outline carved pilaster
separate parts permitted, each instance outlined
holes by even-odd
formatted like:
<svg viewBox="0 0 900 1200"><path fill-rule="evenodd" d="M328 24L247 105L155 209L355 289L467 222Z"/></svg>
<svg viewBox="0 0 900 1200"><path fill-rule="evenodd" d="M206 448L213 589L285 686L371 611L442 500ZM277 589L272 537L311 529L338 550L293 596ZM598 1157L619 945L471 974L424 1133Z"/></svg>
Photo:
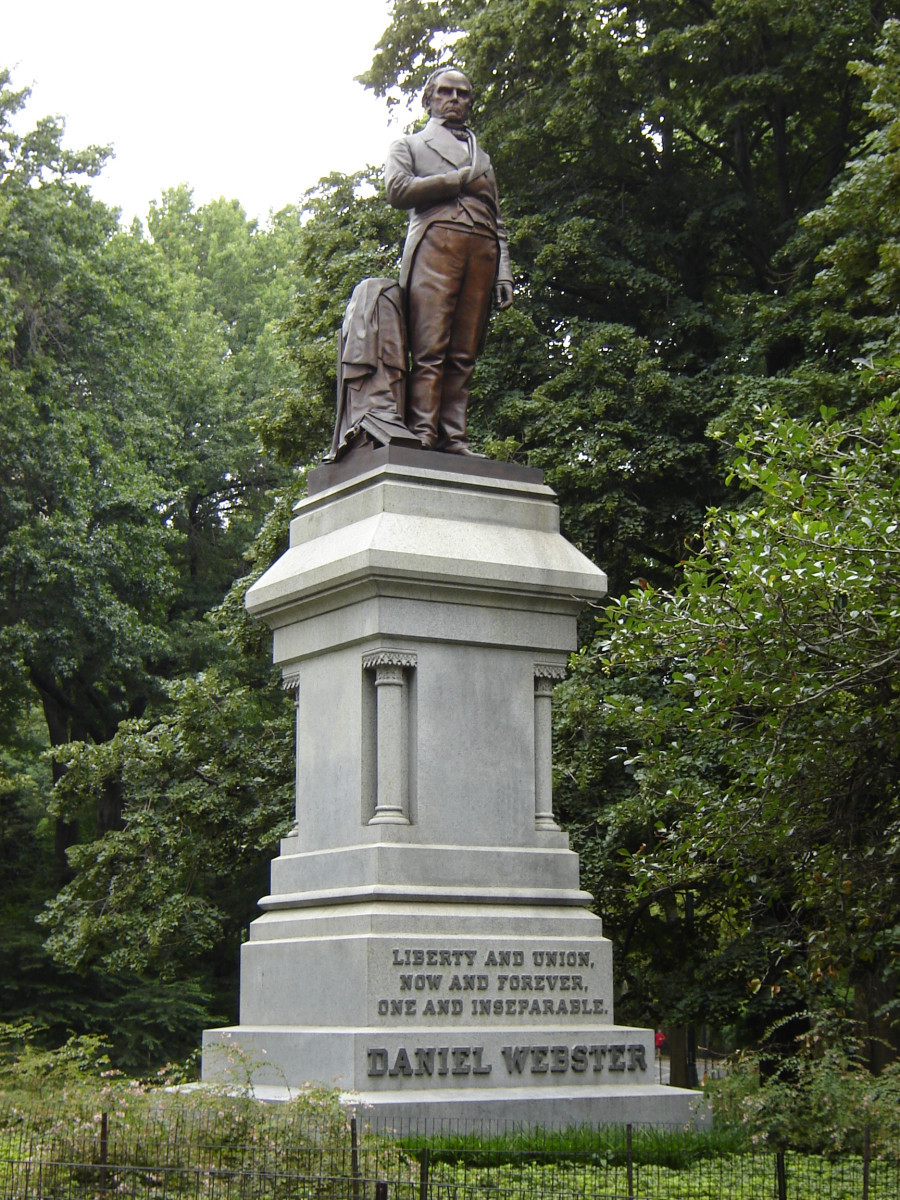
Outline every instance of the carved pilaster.
<svg viewBox="0 0 900 1200"><path fill-rule="evenodd" d="M565 677L565 667L552 663L535 663L534 668L534 743L535 765L535 827L541 830L558 830L559 826L554 820L552 808L552 696L554 684Z"/></svg>
<svg viewBox="0 0 900 1200"><path fill-rule="evenodd" d="M282 689L286 692L292 693L295 709L295 757L295 824L287 836L294 837L299 834L300 788L301 784L299 767L300 759L300 672L297 666L284 669L282 673Z"/></svg>
<svg viewBox="0 0 900 1200"><path fill-rule="evenodd" d="M373 671L376 696L375 716L376 724L376 799L375 812L368 824L409 824L408 735L408 696L406 673L416 667L416 654L390 649L380 649L365 654L362 661L364 670Z"/></svg>

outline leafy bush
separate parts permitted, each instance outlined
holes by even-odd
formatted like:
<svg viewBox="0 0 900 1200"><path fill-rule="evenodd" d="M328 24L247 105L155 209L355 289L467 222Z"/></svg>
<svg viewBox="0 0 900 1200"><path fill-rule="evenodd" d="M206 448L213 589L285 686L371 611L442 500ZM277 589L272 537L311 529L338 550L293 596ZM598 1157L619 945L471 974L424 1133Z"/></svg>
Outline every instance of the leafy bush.
<svg viewBox="0 0 900 1200"><path fill-rule="evenodd" d="M721 1132L742 1133L752 1146L781 1146L827 1156L862 1152L867 1129L873 1153L883 1149L895 1150L900 1138L900 1064L895 1064L876 1077L841 1051L826 1051L818 1057L800 1054L783 1062L773 1076L760 1083L759 1054L742 1053L726 1076L707 1085L716 1125Z"/></svg>

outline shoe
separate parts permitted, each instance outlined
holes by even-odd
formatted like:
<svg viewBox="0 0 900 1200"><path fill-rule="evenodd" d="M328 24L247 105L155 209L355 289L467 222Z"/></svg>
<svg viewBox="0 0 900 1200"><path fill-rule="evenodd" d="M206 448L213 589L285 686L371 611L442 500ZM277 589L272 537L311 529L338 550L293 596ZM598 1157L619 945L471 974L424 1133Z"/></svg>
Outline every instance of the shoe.
<svg viewBox="0 0 900 1200"><path fill-rule="evenodd" d="M485 460L486 456L472 450L468 445L458 444L452 444L444 446L438 448L440 452L457 455L463 457L467 457Z"/></svg>

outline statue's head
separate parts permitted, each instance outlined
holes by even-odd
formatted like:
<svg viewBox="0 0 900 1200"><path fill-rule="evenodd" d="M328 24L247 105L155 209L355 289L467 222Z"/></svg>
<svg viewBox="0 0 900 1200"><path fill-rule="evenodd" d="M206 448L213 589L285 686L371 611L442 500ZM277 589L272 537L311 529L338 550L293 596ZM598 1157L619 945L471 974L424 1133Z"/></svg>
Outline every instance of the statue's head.
<svg viewBox="0 0 900 1200"><path fill-rule="evenodd" d="M422 98L423 106L432 117L448 121L453 124L465 124L471 111L473 100L472 86L466 75L451 65L445 65L432 73L426 82Z"/></svg>

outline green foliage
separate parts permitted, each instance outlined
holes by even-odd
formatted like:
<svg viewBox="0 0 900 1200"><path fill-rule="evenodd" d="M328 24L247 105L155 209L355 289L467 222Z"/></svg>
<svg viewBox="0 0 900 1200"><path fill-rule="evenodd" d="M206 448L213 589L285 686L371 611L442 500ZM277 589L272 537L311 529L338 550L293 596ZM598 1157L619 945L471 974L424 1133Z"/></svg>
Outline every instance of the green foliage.
<svg viewBox="0 0 900 1200"><path fill-rule="evenodd" d="M76 803L111 776L120 782L124 795L123 828L70 851L76 877L49 902L42 922L58 930L48 938L48 947L60 961L79 969L94 961L113 971L150 969L169 979L200 953L220 950L227 923L230 949L236 953L234 921L253 912L243 889L263 882L261 867L274 850L279 829L284 833L290 813L293 751L290 701L279 693L274 704L267 690L242 682L218 666L170 687L171 711L161 718L122 724L113 740L100 746L80 745L70 749L65 780L57 788L57 804L73 796Z"/></svg>
<svg viewBox="0 0 900 1200"><path fill-rule="evenodd" d="M824 205L808 217L805 226L826 244L819 256L820 269L813 280L813 295L820 306L821 320L839 329L841 320L859 329L857 337L864 347L896 350L896 310L900 287L900 197L897 186L898 156L900 152L900 86L897 79L900 66L900 20L887 21L873 61L853 63L854 72L865 84L871 96L866 106L875 126Z"/></svg>
<svg viewBox="0 0 900 1200"><path fill-rule="evenodd" d="M878 128L827 201L786 243L781 264L794 262L776 294L747 305L754 337L732 399L712 425L730 441L723 460L739 455L731 477L746 489L711 511L701 535L683 545L682 588L662 583L657 558L638 568L639 592L609 614L593 646L578 656L575 675L557 690L557 805L581 856L583 875L616 942L619 967L618 1012L645 1023L706 1023L726 1029L738 1044L766 1041L765 1071L772 1070L772 1054L793 1054L799 1037L858 1051L862 1037L870 1066L882 1067L896 1042L896 909L891 899L896 843L896 793L890 783L897 707L892 668L896 636L896 361L866 361L852 370L848 355L891 347L897 323L886 303L879 312L871 296L877 254L846 254L847 244L888 247L896 190L865 187L869 171L890 171L896 26L889 22L873 65L853 67L873 89ZM778 375L753 375L754 363L778 366ZM815 259L826 268L813 279Z"/></svg>
<svg viewBox="0 0 900 1200"><path fill-rule="evenodd" d="M573 1168L596 1165L618 1168L626 1164L630 1156L632 1163L663 1166L673 1169L684 1169L697 1162L746 1149L749 1143L739 1126L725 1126L721 1129L634 1126L630 1141L625 1127L620 1125L600 1127L590 1125L551 1130L536 1126L523 1126L497 1133L463 1132L418 1133L400 1138L402 1147L419 1158L426 1148L431 1163L464 1164L467 1170L496 1168L507 1164L546 1163Z"/></svg>
<svg viewBox="0 0 900 1200"><path fill-rule="evenodd" d="M801 1055L786 1064L760 1087L760 1057L752 1052L742 1053L726 1076L706 1086L716 1124L723 1129L738 1131L753 1145L776 1145L833 1157L848 1153L862 1154L867 1133L872 1154L890 1153L900 1138L899 1074L895 1064L875 1078L836 1049L816 1058Z"/></svg>
<svg viewBox="0 0 900 1200"><path fill-rule="evenodd" d="M393 1131L375 1134L358 1115L354 1141L349 1115L334 1092L310 1088L288 1104L273 1105L205 1090L164 1093L154 1087L128 1085L108 1076L100 1084L67 1085L43 1107L27 1094L0 1116L0 1169L8 1186L18 1192L39 1172L44 1190L78 1187L94 1191L121 1185L155 1189L163 1177L167 1195L195 1194L199 1182L223 1196L311 1197L341 1181L362 1191L375 1179L386 1181L392 1194L420 1186L422 1150L429 1148L428 1187L434 1191L454 1190L472 1196L593 1197L632 1194L647 1197L720 1197L738 1200L771 1193L774 1180L774 1153L744 1153L734 1136L712 1132L643 1129L597 1128L549 1132L521 1129L507 1135L397 1139ZM791 1153L784 1156L791 1195L821 1198L861 1194L863 1162L844 1153L832 1159ZM880 1148L867 1173L872 1196L889 1194L897 1161Z"/></svg>
<svg viewBox="0 0 900 1200"><path fill-rule="evenodd" d="M11 92L6 72L0 76L0 224L4 234L0 251L0 385L4 408L0 447L0 708L5 713L41 706L50 746L61 746L73 738L101 741L111 736L121 719L139 714L159 689L156 673L170 646L167 618L178 584L171 562L180 535L163 517L172 486L165 469L173 442L159 383L168 329L166 276L151 248L137 236L119 231L115 213L93 199L85 179L101 168L106 152L67 153L62 147L62 122L47 119L25 136L13 132L13 118L23 108L28 92ZM119 816L115 791L107 791L74 819L54 822L52 864L56 883L67 876L66 850L84 829L114 828Z"/></svg>
<svg viewBox="0 0 900 1200"><path fill-rule="evenodd" d="M0 638L6 699L13 700L30 683L44 703L53 743L75 736L108 737L118 719L147 697L148 663L166 644L160 624L173 587L166 554L173 534L156 517L168 491L149 449L164 446L167 428L145 382L153 377L152 348L161 326L154 314L160 302L161 281L146 247L130 236L115 233L115 215L93 199L74 175L101 165L100 153L73 159L60 150L61 126L45 122L24 139L13 135L5 124L24 102L24 94L3 91L0 136L6 148L0 190L0 221L5 232L0 263L3 357L0 364L5 416L0 442L0 578L4 603Z"/></svg>
<svg viewBox="0 0 900 1200"><path fill-rule="evenodd" d="M254 1195L256 1186L271 1197L296 1197L305 1180L350 1175L349 1119L335 1091L311 1087L299 1092L290 1102L274 1105L210 1089L162 1092L160 1086L179 1074L168 1065L150 1085L124 1081L94 1058L92 1047L82 1042L63 1053L43 1076L44 1104L24 1089L12 1096L16 1102L0 1113L0 1171L4 1185L18 1195L39 1171L42 1189L51 1193L73 1185L102 1190L127 1182L127 1187L154 1188L163 1178L167 1195L195 1195L199 1181L223 1196ZM373 1175L383 1143L364 1135L359 1142L357 1160L362 1170ZM71 1064L79 1055L87 1060L80 1081L71 1074ZM109 1172L98 1177L101 1155L105 1156ZM60 1088L50 1093L45 1089L54 1081ZM41 1078L39 1069L28 1082Z"/></svg>
<svg viewBox="0 0 900 1200"><path fill-rule="evenodd" d="M45 819L43 797L52 784L49 765L43 757L47 741L41 712L36 704L21 710L6 726L5 738L0 744L0 895L5 906L11 908L28 901L33 894L50 884L48 841L51 832Z"/></svg>
<svg viewBox="0 0 900 1200"><path fill-rule="evenodd" d="M624 326L601 324L574 332L568 348L568 363L516 404L518 429L530 447L529 462L544 468L546 481L555 489L563 506L565 533L591 559L612 564L610 587L614 593L622 589L636 572L667 580L680 559L684 531L697 526L703 514L698 502L713 475L715 456L706 437L706 425L713 412L699 403L684 379L667 371L647 341Z"/></svg>
<svg viewBox="0 0 900 1200"><path fill-rule="evenodd" d="M438 1168L433 1177L435 1188L463 1190L474 1198L507 1195L537 1200L547 1197L574 1196L604 1200L608 1196L628 1195L628 1171L624 1165L573 1166L547 1161L470 1170L463 1166ZM739 1155L706 1159L682 1168L639 1164L634 1167L631 1194L644 1200L665 1200L676 1195L680 1200L744 1200L773 1194L775 1175L773 1155ZM862 1159L846 1159L834 1164L820 1158L788 1153L785 1157L790 1194L804 1200L823 1200L862 1195L864 1172ZM887 1170L887 1188L892 1188L891 1165Z"/></svg>
<svg viewBox="0 0 900 1200"><path fill-rule="evenodd" d="M233 586L221 606L208 617L210 642L215 648L215 663L196 675L167 684L168 705L151 716L121 724L115 736L104 744L75 743L68 748L65 775L56 786L54 802L63 814L114 783L122 799L122 827L70 851L75 877L48 902L39 922L50 931L46 944L59 964L73 972L100 972L114 980L139 977L157 1047L143 1056L157 1061L182 1049L204 1024L212 1025L235 1006L240 941L266 886L268 863L293 820L294 759L293 706L271 666L268 631L249 619L242 604L246 588L282 550L293 504L305 480L301 473L280 496L249 554L254 570ZM98 1006L93 1015L97 1026L113 1038L122 1014ZM125 1038L113 1045L113 1062L132 1069ZM173 1004L179 994L184 1004L180 1014Z"/></svg>
<svg viewBox="0 0 900 1200"><path fill-rule="evenodd" d="M35 1044L34 1036L41 1031L29 1022L10 1023L5 1022L0 1025L0 1076L4 1089L19 1093L38 1095L49 1086L60 1090L92 1079L97 1081L109 1067L108 1048L101 1038L85 1035L73 1036L57 1049L45 1050Z"/></svg>
<svg viewBox="0 0 900 1200"><path fill-rule="evenodd" d="M813 417L824 403L842 413L867 404L878 395L877 388L859 387L856 365L897 349L897 303L900 292L896 270L900 204L896 183L900 102L897 81L900 29L897 19L885 22L881 43L872 49L871 61L849 62L848 71L863 83L871 96L863 105L874 127L858 146L823 203L807 213L776 259L781 285L747 314L747 357L768 363L771 377L757 382L752 389L742 385L730 410L732 432L743 427L748 403L776 402L794 415Z"/></svg>
<svg viewBox="0 0 900 1200"><path fill-rule="evenodd" d="M71 154L61 149L62 122L46 120L22 138L11 130L28 92L13 92L0 78L0 227L0 380L5 416L0 435L0 708L6 720L0 743L0 864L3 1012L41 1026L44 1046L61 1044L69 1034L106 1037L117 1065L136 1070L185 1049L233 1003L238 939L262 887L262 861L287 810L282 747L289 717L258 656L242 663L219 626L204 617L247 570L244 555L287 473L262 450L250 422L266 394L288 379L276 331L293 295L298 213L286 209L261 231L234 202L219 201L197 209L187 188L166 192L148 218L152 240L118 229L116 214L92 198L85 178L101 169L105 151ZM64 935L42 947L32 919L48 896L53 926L73 918ZM256 753L258 775L239 777ZM33 718L41 711L46 731L41 737ZM186 855L188 829L197 842Z"/></svg>
<svg viewBox="0 0 900 1200"><path fill-rule="evenodd" d="M149 974L96 969L78 973L59 965L48 955L32 922L16 930L10 921L4 925L4 938L0 964L0 1008L9 1022L34 1028L28 1048L35 1053L52 1053L64 1046L71 1037L99 1038L116 1069L140 1076L172 1057L186 1057L198 1044L204 1028L221 1022L233 999L230 988L223 997L221 984L200 971L203 964L195 960L177 981L161 981Z"/></svg>
<svg viewBox="0 0 900 1200"><path fill-rule="evenodd" d="M160 203L152 205L147 222L154 246L170 273L172 326L163 382L167 414L177 438L166 472L177 485L164 516L182 536L177 556L181 587L174 614L186 639L196 636L198 618L218 602L243 569L242 556L270 506L272 490L288 478L262 450L251 423L270 393L284 386L290 376L276 328L288 312L296 282L295 269L299 223L297 210L287 209L275 216L268 230L260 230L234 201L218 200L196 209L190 192L184 186L164 192Z"/></svg>
<svg viewBox="0 0 900 1200"><path fill-rule="evenodd" d="M268 492L287 478L261 452L249 420L262 395L283 382L273 331L288 307L296 214L279 214L268 232L259 232L236 205L220 201L196 211L185 188L167 193L149 217L154 243L118 230L114 213L93 199L77 175L101 168L101 151L75 157L61 151L62 123L42 122L31 136L14 136L8 123L28 95L2 90L0 138L6 147L0 193L3 251L0 257L0 342L7 349L0 366L6 416L0 440L0 586L4 600L0 647L5 666L3 696L11 702L33 688L44 706L52 744L109 738L122 718L138 716L160 692L158 677L177 672L173 660L190 652L191 623L218 601L243 570L242 555L269 505ZM110 814L97 810L100 830L118 823L114 802Z"/></svg>
<svg viewBox="0 0 900 1200"><path fill-rule="evenodd" d="M790 1005L860 1017L870 1038L885 1037L896 1016L890 1006L897 951L896 875L900 848L896 783L900 703L896 685L900 582L895 545L900 511L900 400L891 394L851 426L829 414L813 425L768 410L740 441L733 476L758 498L749 509L710 513L700 547L686 560L683 586L669 593L646 586L606 610L597 645L611 686L599 694L632 737L623 750L636 790L607 817L626 860L635 898L650 906L690 895L702 909L731 915L732 941L742 926L749 941L742 968L759 961L762 973L745 977L742 1010L767 1025L789 996ZM592 687L592 653L584 653L580 687Z"/></svg>

